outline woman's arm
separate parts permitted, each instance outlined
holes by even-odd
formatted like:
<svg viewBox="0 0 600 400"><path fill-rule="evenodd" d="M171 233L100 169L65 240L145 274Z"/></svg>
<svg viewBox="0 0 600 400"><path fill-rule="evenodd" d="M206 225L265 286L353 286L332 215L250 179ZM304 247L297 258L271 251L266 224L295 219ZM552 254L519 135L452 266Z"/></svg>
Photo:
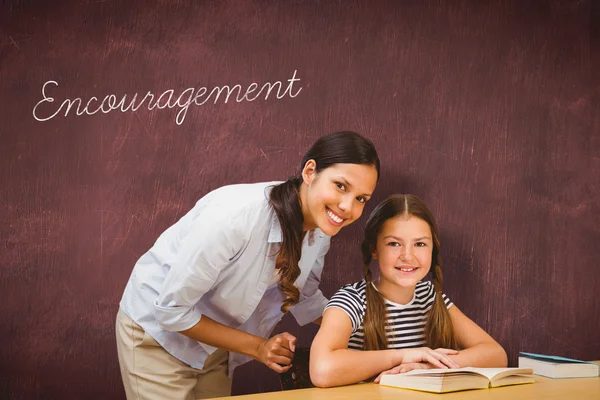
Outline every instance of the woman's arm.
<svg viewBox="0 0 600 400"><path fill-rule="evenodd" d="M448 309L452 322L455 334L459 344L464 350L459 351L459 354L450 356L456 363L462 367L507 367L507 355L503 348L488 334L474 322L461 312L455 304Z"/></svg>
<svg viewBox="0 0 600 400"><path fill-rule="evenodd" d="M203 315L198 323L191 328L180 332L182 334L203 343L230 351L246 355L255 359L263 363L270 368L279 373L286 372L291 366L291 362L295 348L296 338L287 332L276 335L269 339L267 339L238 330L219 323Z"/></svg>
<svg viewBox="0 0 600 400"><path fill-rule="evenodd" d="M394 350L362 351L347 349L352 330L352 324L349 316L339 308L331 307L325 311L320 328L311 346L310 361L310 375L312 383L320 387L329 387L356 383L370 378L385 370L389 369L404 362L414 362L427 361L441 368L454 367L454 363L444 354L425 348Z"/></svg>
<svg viewBox="0 0 600 400"><path fill-rule="evenodd" d="M196 305L213 286L224 268L246 247L250 231L242 215L231 215L228 210L217 204L212 204L203 208L189 225L188 229L175 244L176 254L169 259L170 268L162 284L162 288L154 304L155 317L159 326L166 331L179 332L199 342L252 357L279 373L287 371L293 355L295 337L287 333L282 334L266 339L232 328L217 322L202 313ZM232 285L222 280L219 284ZM239 274L246 273L240 269Z"/></svg>

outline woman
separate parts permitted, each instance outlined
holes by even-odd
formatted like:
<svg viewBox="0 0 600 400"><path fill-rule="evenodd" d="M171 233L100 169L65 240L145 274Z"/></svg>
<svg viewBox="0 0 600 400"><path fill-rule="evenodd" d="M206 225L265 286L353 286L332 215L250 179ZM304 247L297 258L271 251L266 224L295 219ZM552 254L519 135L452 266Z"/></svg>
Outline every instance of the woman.
<svg viewBox="0 0 600 400"><path fill-rule="evenodd" d="M182 218L162 234L152 248L137 261L125 290L117 317L117 345L122 377L128 399L163 398L206 398L230 395L230 378L236 366L253 358L280 373L289 370L296 338L287 332L266 339L287 310L292 313L300 325L319 321L327 301L318 289L324 258L329 248L330 237L359 218L379 179L379 159L372 143L355 132L338 132L319 139L303 157L300 175L287 181L225 186L206 195Z"/></svg>

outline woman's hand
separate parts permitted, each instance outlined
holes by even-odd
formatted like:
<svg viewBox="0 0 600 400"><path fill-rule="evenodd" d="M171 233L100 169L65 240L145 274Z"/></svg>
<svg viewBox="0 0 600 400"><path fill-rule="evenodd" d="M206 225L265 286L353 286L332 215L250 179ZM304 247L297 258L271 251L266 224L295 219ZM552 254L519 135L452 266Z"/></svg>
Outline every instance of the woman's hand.
<svg viewBox="0 0 600 400"><path fill-rule="evenodd" d="M257 350L258 356L258 361L262 362L268 367L279 373L286 372L291 367L291 363L295 349L296 337L286 332L274 336L269 339L264 339L259 345Z"/></svg>
<svg viewBox="0 0 600 400"><path fill-rule="evenodd" d="M424 362L432 364L436 368L459 368L459 365L447 356L450 355L455 355L460 353L456 350L441 348L433 350L427 347L423 347L419 348L405 349L398 350L402 352L401 359L401 364L421 363Z"/></svg>
<svg viewBox="0 0 600 400"><path fill-rule="evenodd" d="M422 362L420 363L414 363L402 364L395 367L390 370L384 371L375 378L374 383L378 383L383 375L394 374L405 373L417 369L429 369L436 368L435 366L427 362Z"/></svg>

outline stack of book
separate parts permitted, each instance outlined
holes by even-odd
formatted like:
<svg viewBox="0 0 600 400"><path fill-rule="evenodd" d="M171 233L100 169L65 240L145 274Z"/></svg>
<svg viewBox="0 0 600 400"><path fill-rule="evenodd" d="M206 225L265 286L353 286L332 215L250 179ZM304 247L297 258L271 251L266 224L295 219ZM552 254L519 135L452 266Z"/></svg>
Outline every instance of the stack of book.
<svg viewBox="0 0 600 400"><path fill-rule="evenodd" d="M534 374L552 378L577 378L598 377L600 373L600 365L590 362L556 356L544 355L532 353L521 352L519 358L518 363L519 367L529 368L533 369Z"/></svg>

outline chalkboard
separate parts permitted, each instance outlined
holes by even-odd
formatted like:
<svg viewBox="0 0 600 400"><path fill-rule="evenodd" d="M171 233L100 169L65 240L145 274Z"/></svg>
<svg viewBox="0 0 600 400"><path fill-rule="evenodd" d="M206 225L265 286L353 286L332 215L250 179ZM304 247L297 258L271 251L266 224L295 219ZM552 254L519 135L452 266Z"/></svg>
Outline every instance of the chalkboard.
<svg viewBox="0 0 600 400"><path fill-rule="evenodd" d="M453 302L504 346L514 366L518 350L600 360L598 333L600 277L600 206L599 3L591 0L423 1L138 1L10 1L0 4L0 187L0 290L3 295L0 330L0 398L124 398L117 360L114 327L119 300L135 261L204 194L224 184L284 179L296 173L301 156L319 136L338 130L354 130L374 140L382 161L381 180L365 213L390 193L414 193L426 200L440 225L445 274L444 289ZM322 290L328 297L343 284L361 279L359 244L365 217L333 238L322 281ZM277 375L254 361L235 370L233 394L280 390ZM309 346L317 326L300 327L288 316L277 329L298 335L301 346Z"/></svg>

